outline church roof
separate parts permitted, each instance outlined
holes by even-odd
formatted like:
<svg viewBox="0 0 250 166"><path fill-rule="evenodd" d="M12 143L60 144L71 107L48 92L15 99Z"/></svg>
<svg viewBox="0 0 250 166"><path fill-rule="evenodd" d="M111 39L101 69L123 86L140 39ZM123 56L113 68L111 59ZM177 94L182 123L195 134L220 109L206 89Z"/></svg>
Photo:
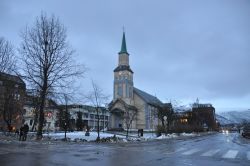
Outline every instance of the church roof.
<svg viewBox="0 0 250 166"><path fill-rule="evenodd" d="M134 87L134 92L142 98L146 103L157 106L161 106L163 103L156 97L145 92Z"/></svg>
<svg viewBox="0 0 250 166"><path fill-rule="evenodd" d="M116 111L116 110L112 108L114 107L116 103L121 102L123 105L131 110L135 110L136 112L137 108L135 106L127 104L125 101L120 98L117 99L112 101L111 101L108 106L110 108L108 109L112 111L110 112Z"/></svg>
<svg viewBox="0 0 250 166"><path fill-rule="evenodd" d="M117 67L114 69L114 72L117 72L126 70L131 72L132 74L133 72L130 67L130 66L125 65L121 65Z"/></svg>
<svg viewBox="0 0 250 166"><path fill-rule="evenodd" d="M123 32L123 36L122 40L121 51L120 50L119 54L125 53L129 55L127 51L126 45L125 32Z"/></svg>

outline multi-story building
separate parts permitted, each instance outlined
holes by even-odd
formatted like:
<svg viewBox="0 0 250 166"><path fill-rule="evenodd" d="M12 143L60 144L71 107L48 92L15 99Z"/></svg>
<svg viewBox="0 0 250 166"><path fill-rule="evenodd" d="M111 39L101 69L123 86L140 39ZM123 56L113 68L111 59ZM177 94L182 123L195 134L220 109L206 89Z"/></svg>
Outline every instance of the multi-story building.
<svg viewBox="0 0 250 166"><path fill-rule="evenodd" d="M194 116L196 117L196 121L193 123L197 123L195 124L199 125L208 130L215 130L217 127L215 111L215 108L211 105L213 104L200 104L198 98L196 102L192 106L193 117Z"/></svg>
<svg viewBox="0 0 250 166"><path fill-rule="evenodd" d="M24 123L28 124L30 130L32 131L36 131L38 126L38 114L39 116L38 109L38 98L34 95L33 95L32 91L28 91L26 97L24 108ZM58 105L52 100L47 99L45 103L44 112L44 116L45 120L44 121L44 125L43 130L46 131L55 131L56 121L57 116L56 116L58 111L59 111Z"/></svg>
<svg viewBox="0 0 250 166"><path fill-rule="evenodd" d="M197 101L191 106L193 107L188 110L180 111L175 112L173 115L173 121L171 125L172 130L175 132L184 132L197 131L216 130L217 128L215 112L215 108L211 105L213 104L200 104L198 98Z"/></svg>
<svg viewBox="0 0 250 166"><path fill-rule="evenodd" d="M0 72L0 129L2 130L6 130L6 129L10 130L14 130L18 128L22 125L23 119L23 107L25 99L25 96L26 86L24 82L20 77Z"/></svg>
<svg viewBox="0 0 250 166"><path fill-rule="evenodd" d="M95 107L86 105L80 105L74 104L72 105L67 105L67 109L70 115L70 120L71 126L75 131L76 127L76 122L78 117L77 113L80 112L82 113L82 121L83 126L81 127L87 128L87 127L91 129L89 130L97 130L98 122L98 115L99 113L99 124L100 130L106 129L108 127L109 117L110 115L108 110L104 107L99 107L98 112L98 114L97 115L97 110ZM65 105L59 107L63 108L63 111L65 111L66 107Z"/></svg>

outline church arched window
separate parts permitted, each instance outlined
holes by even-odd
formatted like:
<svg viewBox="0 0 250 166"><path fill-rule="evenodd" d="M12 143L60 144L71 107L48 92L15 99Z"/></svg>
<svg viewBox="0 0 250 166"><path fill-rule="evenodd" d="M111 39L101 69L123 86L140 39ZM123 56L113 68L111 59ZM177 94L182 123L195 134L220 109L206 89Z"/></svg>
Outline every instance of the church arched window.
<svg viewBox="0 0 250 166"><path fill-rule="evenodd" d="M122 89L122 85L118 85L118 96L122 97L123 96Z"/></svg>

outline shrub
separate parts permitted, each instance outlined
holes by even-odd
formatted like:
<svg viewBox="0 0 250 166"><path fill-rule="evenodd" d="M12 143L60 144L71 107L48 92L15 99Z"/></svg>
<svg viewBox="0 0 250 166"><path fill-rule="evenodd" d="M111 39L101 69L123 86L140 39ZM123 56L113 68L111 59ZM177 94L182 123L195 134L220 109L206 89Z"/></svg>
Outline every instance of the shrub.
<svg viewBox="0 0 250 166"><path fill-rule="evenodd" d="M156 134L157 137L161 136L162 133L166 133L166 131L165 127L161 125L157 125L156 132L155 130Z"/></svg>

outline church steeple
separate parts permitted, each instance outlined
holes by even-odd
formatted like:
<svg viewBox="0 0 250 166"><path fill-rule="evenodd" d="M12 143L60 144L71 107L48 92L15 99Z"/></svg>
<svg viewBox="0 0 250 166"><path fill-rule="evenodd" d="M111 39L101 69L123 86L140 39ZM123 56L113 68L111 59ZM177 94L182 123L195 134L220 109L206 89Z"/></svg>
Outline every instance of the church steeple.
<svg viewBox="0 0 250 166"><path fill-rule="evenodd" d="M126 45L125 32L123 31L122 43L121 47L121 51L119 52L118 65L114 70L114 95L113 99L115 100L119 98L123 99L127 104L132 104L133 100L133 72L130 67L129 62L129 55L127 51Z"/></svg>
<svg viewBox="0 0 250 166"><path fill-rule="evenodd" d="M126 44L125 32L123 32L123 36L122 40L121 51L120 50L119 54L123 54L124 53L129 55L127 51Z"/></svg>

